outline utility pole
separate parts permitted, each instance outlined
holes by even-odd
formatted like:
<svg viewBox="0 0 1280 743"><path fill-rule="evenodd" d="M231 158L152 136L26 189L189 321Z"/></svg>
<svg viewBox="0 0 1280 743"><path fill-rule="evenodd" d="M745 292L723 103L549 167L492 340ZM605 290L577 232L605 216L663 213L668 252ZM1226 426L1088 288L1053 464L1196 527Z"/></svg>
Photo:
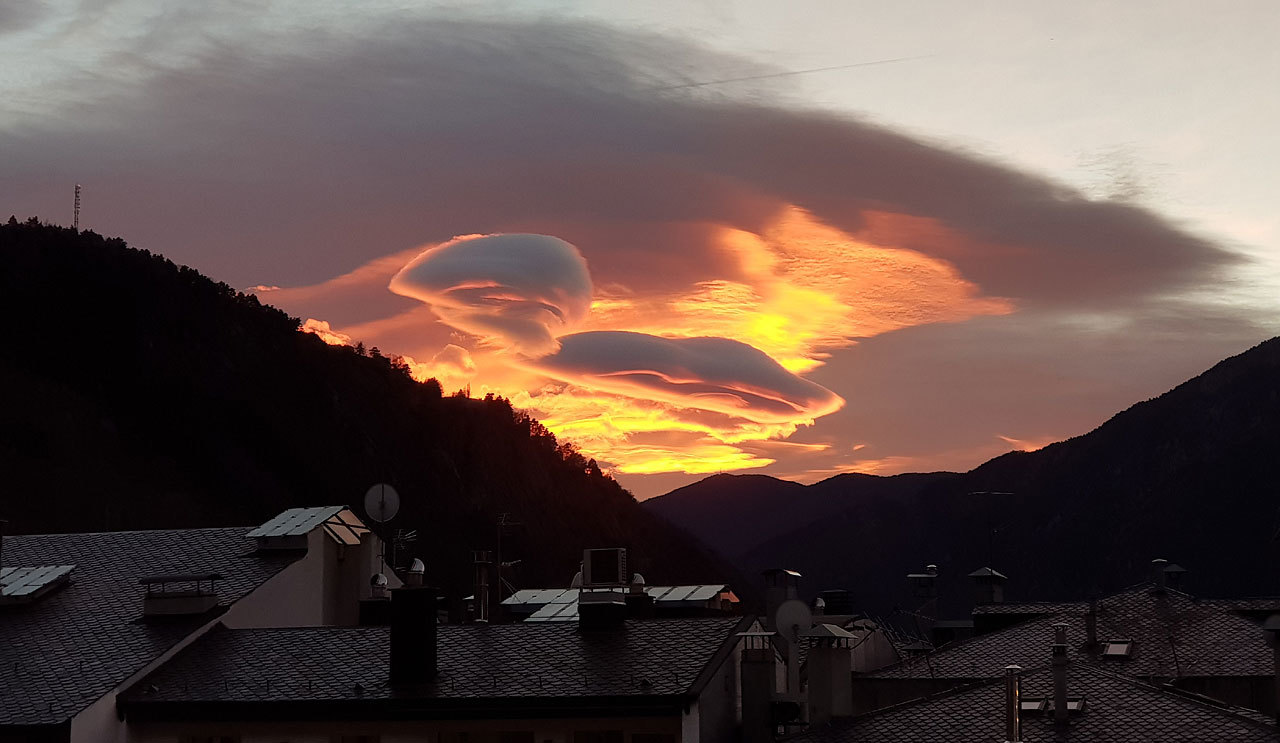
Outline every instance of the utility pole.
<svg viewBox="0 0 1280 743"><path fill-rule="evenodd" d="M79 229L79 223L81 200L81 185L77 183L74 190L74 212L73 227L78 233Z"/></svg>

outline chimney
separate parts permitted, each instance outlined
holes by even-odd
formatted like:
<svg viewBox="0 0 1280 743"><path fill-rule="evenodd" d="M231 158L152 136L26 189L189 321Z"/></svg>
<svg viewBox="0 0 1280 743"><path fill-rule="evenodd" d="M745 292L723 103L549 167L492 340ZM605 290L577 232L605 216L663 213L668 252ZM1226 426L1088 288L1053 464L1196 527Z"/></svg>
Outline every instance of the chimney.
<svg viewBox="0 0 1280 743"><path fill-rule="evenodd" d="M1053 625L1054 631L1054 643L1052 647L1052 665L1054 709L1054 720L1056 724L1065 724L1068 719L1067 684L1067 670L1068 664L1066 638L1068 625L1064 623L1057 623Z"/></svg>
<svg viewBox="0 0 1280 743"><path fill-rule="evenodd" d="M623 627L628 614L627 593L634 579L627 577L627 553L625 548L584 549L583 558L583 576L578 598L579 628L583 630L603 630Z"/></svg>
<svg viewBox="0 0 1280 743"><path fill-rule="evenodd" d="M856 637L842 628L827 624L819 624L802 634L807 645L809 721L811 725L825 725L834 717L848 717L853 715L853 707L851 648Z"/></svg>
<svg viewBox="0 0 1280 743"><path fill-rule="evenodd" d="M785 601L798 599L798 583L801 576L797 571L779 568L774 568L763 571L766 587L766 613L764 618L766 629L775 630L774 621L777 610Z"/></svg>
<svg viewBox="0 0 1280 743"><path fill-rule="evenodd" d="M923 573L910 573L907 577L912 583L915 597L926 602L934 601L937 597L936 581L939 570L937 564L928 564Z"/></svg>
<svg viewBox="0 0 1280 743"><path fill-rule="evenodd" d="M1275 717L1278 725L1280 722L1280 614L1273 614L1264 623L1263 628L1269 636L1269 640L1273 650L1273 702L1275 706Z"/></svg>
<svg viewBox="0 0 1280 743"><path fill-rule="evenodd" d="M425 571L425 566L422 560L418 558L414 558L406 571L405 585L410 586L423 586Z"/></svg>
<svg viewBox="0 0 1280 743"><path fill-rule="evenodd" d="M625 600L627 614L628 618L653 618L655 611L655 602L652 596L645 590L645 580L641 574L635 573L632 577Z"/></svg>
<svg viewBox="0 0 1280 743"><path fill-rule="evenodd" d="M1158 558L1151 561L1152 568L1154 588L1157 593L1162 593L1165 591L1167 578L1165 570L1169 562L1164 559Z"/></svg>
<svg viewBox="0 0 1280 743"><path fill-rule="evenodd" d="M775 656L771 640L772 632L746 632L739 635L743 643L741 659L742 727L742 743L773 743L772 703L775 692L776 669Z"/></svg>
<svg viewBox="0 0 1280 743"><path fill-rule="evenodd" d="M976 604L997 604L1003 602L1003 585L1008 580L1006 576L989 567L983 567L969 574L974 583Z"/></svg>
<svg viewBox="0 0 1280 743"><path fill-rule="evenodd" d="M1023 668L1017 665L1010 665L1005 667L1005 704L1006 732L1005 739L1006 743L1020 743L1020 695L1019 674Z"/></svg>
<svg viewBox="0 0 1280 743"><path fill-rule="evenodd" d="M391 590L390 654L389 664L390 680L393 685L417 685L429 683L435 679L437 672L437 588L418 585L401 587Z"/></svg>
<svg viewBox="0 0 1280 743"><path fill-rule="evenodd" d="M473 551L474 573L473 599L475 608L474 615L474 621L480 623L488 623L490 616L489 605L490 601L489 580L489 572L491 564L491 553L486 550Z"/></svg>

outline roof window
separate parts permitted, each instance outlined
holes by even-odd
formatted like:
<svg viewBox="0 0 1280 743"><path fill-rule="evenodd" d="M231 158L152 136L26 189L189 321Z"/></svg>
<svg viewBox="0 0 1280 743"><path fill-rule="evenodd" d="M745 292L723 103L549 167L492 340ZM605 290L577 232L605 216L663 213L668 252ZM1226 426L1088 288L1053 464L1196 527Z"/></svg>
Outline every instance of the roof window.
<svg viewBox="0 0 1280 743"><path fill-rule="evenodd" d="M31 603L70 581L71 572L75 569L75 565L50 565L34 567L10 567L0 568L0 605Z"/></svg>
<svg viewBox="0 0 1280 743"><path fill-rule="evenodd" d="M1113 640L1104 643L1101 653L1103 657L1120 658L1126 658L1130 656L1133 644L1133 640L1129 639Z"/></svg>

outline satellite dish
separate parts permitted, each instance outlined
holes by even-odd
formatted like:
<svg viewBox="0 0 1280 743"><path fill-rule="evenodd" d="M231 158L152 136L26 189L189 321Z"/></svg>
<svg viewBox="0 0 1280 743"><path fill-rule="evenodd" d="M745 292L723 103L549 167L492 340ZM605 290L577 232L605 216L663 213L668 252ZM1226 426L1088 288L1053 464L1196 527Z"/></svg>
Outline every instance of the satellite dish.
<svg viewBox="0 0 1280 743"><path fill-rule="evenodd" d="M364 504L365 511L372 520L383 524L393 518L398 512L400 504L400 499L395 489L390 484L380 483L372 486L365 495Z"/></svg>
<svg viewBox="0 0 1280 743"><path fill-rule="evenodd" d="M790 643L795 644L799 642L801 634L811 628L813 618L812 613L808 605L796 598L782 602L777 609L774 616L774 623L775 631Z"/></svg>

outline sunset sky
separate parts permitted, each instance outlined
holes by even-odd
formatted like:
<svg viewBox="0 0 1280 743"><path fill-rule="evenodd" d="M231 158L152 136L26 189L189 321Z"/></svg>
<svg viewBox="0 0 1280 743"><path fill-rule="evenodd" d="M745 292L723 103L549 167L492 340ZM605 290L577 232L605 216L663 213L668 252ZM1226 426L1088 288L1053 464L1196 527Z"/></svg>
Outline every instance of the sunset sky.
<svg viewBox="0 0 1280 743"><path fill-rule="evenodd" d="M446 387L508 396L645 498L719 471L751 471L809 482L839 473L968 469L997 454L1075 436L1280 331L1280 45L1280 8L1274 2L970 2L510 2L506 3L18 1L0 5L0 211L70 224L73 184L84 184L82 226L164 254L292 313L327 340L376 346Z"/></svg>

